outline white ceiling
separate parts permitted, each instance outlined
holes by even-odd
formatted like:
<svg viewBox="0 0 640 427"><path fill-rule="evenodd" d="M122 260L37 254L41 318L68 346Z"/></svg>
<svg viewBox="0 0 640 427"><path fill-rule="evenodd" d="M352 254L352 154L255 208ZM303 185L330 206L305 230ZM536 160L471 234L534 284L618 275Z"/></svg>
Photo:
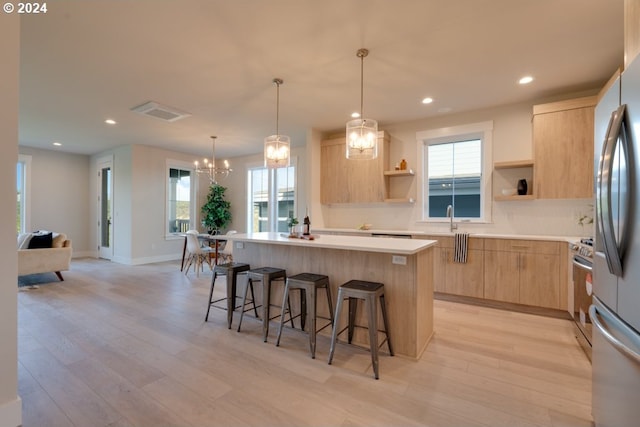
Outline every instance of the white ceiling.
<svg viewBox="0 0 640 427"><path fill-rule="evenodd" d="M305 144L306 130L339 131L360 105L360 62L355 53L361 47L371 50L364 62L364 117L378 119L380 126L441 115L444 108L453 113L487 107L541 99L600 87L623 61L623 0L187 0L73 1L49 1L46 15L21 16L20 145L52 149L52 141L62 142L62 151L91 154L121 145L146 144L197 155L210 153L210 135L218 135L216 153L219 158L261 152L263 137L275 133L276 93L273 77L285 80L280 89L280 133L289 135L295 145ZM129 109L147 101L155 101L191 113L189 118L170 123L132 113ZM525 74L535 75L534 83L520 87L516 81ZM427 95L436 99L430 106L419 102ZM117 120L115 127L104 124L106 117Z"/></svg>

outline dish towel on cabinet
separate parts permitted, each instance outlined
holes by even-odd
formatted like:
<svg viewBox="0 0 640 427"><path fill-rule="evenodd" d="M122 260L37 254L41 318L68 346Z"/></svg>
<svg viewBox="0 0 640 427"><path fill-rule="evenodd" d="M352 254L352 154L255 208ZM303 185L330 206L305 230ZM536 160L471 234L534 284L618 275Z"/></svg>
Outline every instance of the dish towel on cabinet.
<svg viewBox="0 0 640 427"><path fill-rule="evenodd" d="M453 261L456 263L467 263L468 247L468 239L469 233L456 233L454 237L454 254Z"/></svg>

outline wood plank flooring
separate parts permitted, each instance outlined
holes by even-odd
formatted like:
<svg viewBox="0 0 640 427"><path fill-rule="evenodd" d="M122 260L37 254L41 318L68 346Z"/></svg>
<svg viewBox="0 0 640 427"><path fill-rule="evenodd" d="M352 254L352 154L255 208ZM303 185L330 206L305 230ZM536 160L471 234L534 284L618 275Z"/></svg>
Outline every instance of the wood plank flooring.
<svg viewBox="0 0 640 427"><path fill-rule="evenodd" d="M326 334L319 336L316 360L309 358L307 336L297 330L285 329L280 347L274 347L276 327L271 328L269 343L262 343L260 321L246 315L240 332L226 327L226 311L212 309L208 323L204 322L211 273L183 275L177 262L138 266L124 266L100 260L74 259L65 280L19 292L19 394L23 401L24 427L47 426L155 426L507 426L592 426L590 364L575 340L571 321L435 300L435 336L419 361L381 353L379 381L373 380L369 352L346 344L338 344L332 366L326 363L330 343ZM216 295L224 296L224 277L216 283Z"/></svg>

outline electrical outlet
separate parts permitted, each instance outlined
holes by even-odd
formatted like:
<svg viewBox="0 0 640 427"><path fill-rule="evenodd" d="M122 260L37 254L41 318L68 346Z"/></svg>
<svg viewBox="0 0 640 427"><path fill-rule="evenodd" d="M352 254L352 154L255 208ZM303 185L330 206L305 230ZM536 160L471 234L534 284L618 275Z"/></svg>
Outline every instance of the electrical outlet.
<svg viewBox="0 0 640 427"><path fill-rule="evenodd" d="M235 247L238 249L243 249L244 247L244 243L242 242L236 242Z"/></svg>
<svg viewBox="0 0 640 427"><path fill-rule="evenodd" d="M406 265L407 261L407 260L406 256L404 256L392 255L392 264L405 265Z"/></svg>

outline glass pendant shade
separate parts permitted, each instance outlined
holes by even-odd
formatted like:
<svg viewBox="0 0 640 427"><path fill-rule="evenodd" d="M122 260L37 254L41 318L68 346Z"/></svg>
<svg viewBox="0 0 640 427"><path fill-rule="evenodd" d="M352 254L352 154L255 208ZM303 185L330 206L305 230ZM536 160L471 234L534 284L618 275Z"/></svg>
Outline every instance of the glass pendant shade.
<svg viewBox="0 0 640 427"><path fill-rule="evenodd" d="M378 125L376 120L368 119L363 119L364 79L364 59L370 52L366 49L362 48L356 52L356 56L360 58L361 64L360 89L360 109L359 118L347 122L346 127L346 159L356 159L367 160L376 159L378 155L378 144L377 139Z"/></svg>
<svg viewBox="0 0 640 427"><path fill-rule="evenodd" d="M347 143L346 146L346 157L349 159L361 159L368 160L377 158L378 154L378 142L377 144L378 128L377 121L370 119L355 119L348 122L346 126Z"/></svg>
<svg viewBox="0 0 640 427"><path fill-rule="evenodd" d="M275 77L273 80L277 87L276 108L276 134L266 137L264 141L264 166L267 168L273 168L288 167L290 164L290 140L289 136L279 134L279 88L282 83L283 85L283 80Z"/></svg>
<svg viewBox="0 0 640 427"><path fill-rule="evenodd" d="M285 135L272 135L265 138L264 143L264 161L265 167L270 168L288 167L290 164L290 138Z"/></svg>

